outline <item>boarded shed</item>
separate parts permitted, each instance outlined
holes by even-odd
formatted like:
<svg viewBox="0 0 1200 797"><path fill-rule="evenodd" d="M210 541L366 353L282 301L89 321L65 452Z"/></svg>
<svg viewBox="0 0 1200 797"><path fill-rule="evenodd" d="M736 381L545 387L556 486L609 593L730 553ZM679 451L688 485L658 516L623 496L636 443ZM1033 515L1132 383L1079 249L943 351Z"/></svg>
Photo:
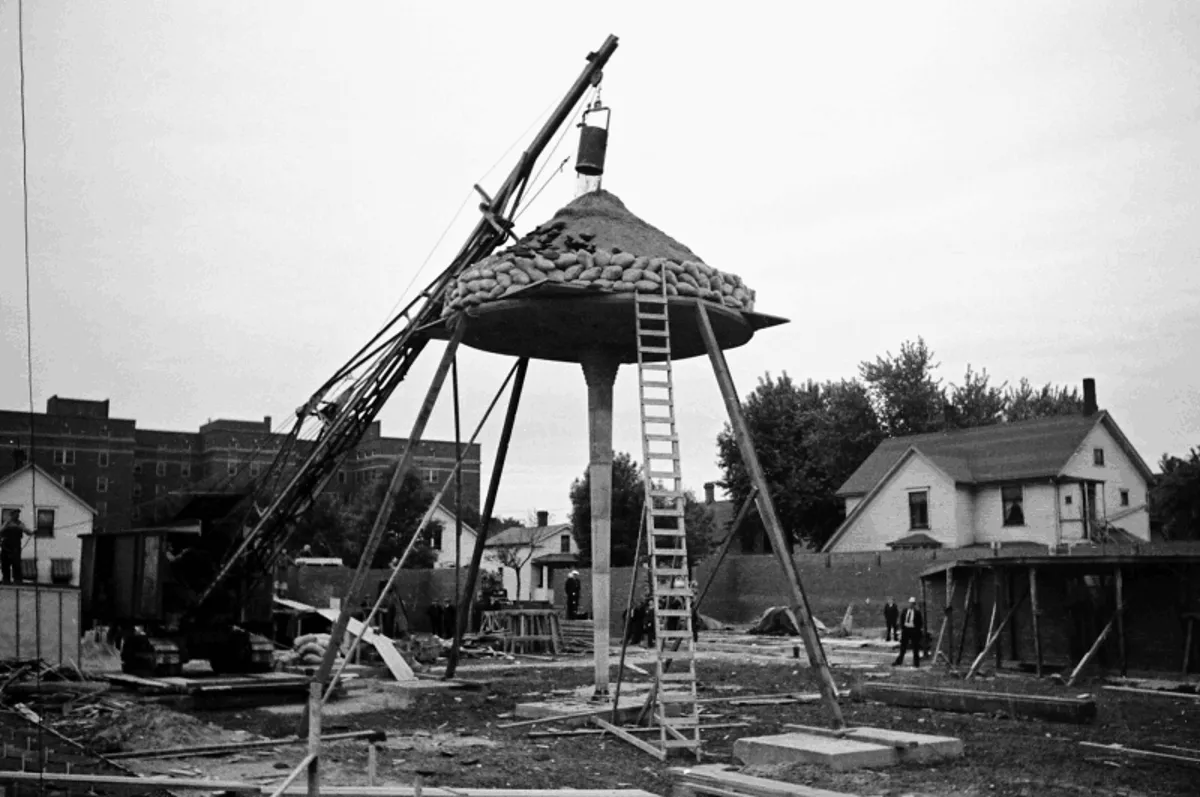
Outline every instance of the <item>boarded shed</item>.
<svg viewBox="0 0 1200 797"><path fill-rule="evenodd" d="M1095 647L1090 664L1107 671L1185 674L1200 671L1200 622L1200 587L1193 576L1200 576L1200 554L1132 554L1080 556L1036 555L938 563L921 573L923 596L933 613L926 612L935 656L968 665L983 651L991 629L1001 629L988 659L994 658L995 666L1029 669L1041 674L1046 669L1072 670Z"/></svg>

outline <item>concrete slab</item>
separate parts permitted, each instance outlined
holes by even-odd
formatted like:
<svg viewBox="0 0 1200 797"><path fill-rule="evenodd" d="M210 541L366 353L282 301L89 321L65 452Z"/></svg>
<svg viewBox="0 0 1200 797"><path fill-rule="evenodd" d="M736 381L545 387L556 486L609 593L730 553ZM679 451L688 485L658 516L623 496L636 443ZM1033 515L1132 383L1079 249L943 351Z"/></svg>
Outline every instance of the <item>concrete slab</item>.
<svg viewBox="0 0 1200 797"><path fill-rule="evenodd" d="M786 765L799 763L824 765L838 772L861 768L892 766L898 762L898 755L892 747L876 743L834 738L817 734L793 732L771 736L742 738L736 741L734 747L734 756L747 765Z"/></svg>
<svg viewBox="0 0 1200 797"><path fill-rule="evenodd" d="M890 746L896 753L898 761L908 763L923 763L958 758L962 756L964 751L963 743L957 738L870 727L849 728L842 731L786 723L783 727L800 732Z"/></svg>
<svg viewBox="0 0 1200 797"><path fill-rule="evenodd" d="M517 704L514 711L516 717L522 719L536 719L556 717L561 725L588 725L592 716L600 716L605 719L611 719L613 707L611 702L595 702L573 699L526 702ZM618 708L616 724L625 724L635 721L644 704L644 696L622 696Z"/></svg>

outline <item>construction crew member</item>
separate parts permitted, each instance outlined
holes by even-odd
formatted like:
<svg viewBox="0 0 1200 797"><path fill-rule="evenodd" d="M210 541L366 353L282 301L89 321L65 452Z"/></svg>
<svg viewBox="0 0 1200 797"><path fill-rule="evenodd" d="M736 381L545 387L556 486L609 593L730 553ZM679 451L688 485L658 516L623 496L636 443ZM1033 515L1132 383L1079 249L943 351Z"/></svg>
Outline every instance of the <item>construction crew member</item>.
<svg viewBox="0 0 1200 797"><path fill-rule="evenodd" d="M564 589L566 596L567 619L572 620L577 617L579 607L581 588L580 576L578 570L572 570L565 582Z"/></svg>
<svg viewBox="0 0 1200 797"><path fill-rule="evenodd" d="M899 609L892 597L888 597L883 612L886 626L885 633L885 641L893 641L899 639Z"/></svg>
<svg viewBox="0 0 1200 797"><path fill-rule="evenodd" d="M31 536L33 532L20 521L20 510L16 509L11 512L11 516L0 528L0 573L3 583L19 583L23 580L21 570L21 554L25 536Z"/></svg>
<svg viewBox="0 0 1200 797"><path fill-rule="evenodd" d="M917 608L916 597L910 597L908 605L901 615L900 632L900 652L892 666L898 666L902 664L907 649L911 644L913 655L913 667L919 667L920 655L920 650L923 640L923 634L924 630L922 613Z"/></svg>

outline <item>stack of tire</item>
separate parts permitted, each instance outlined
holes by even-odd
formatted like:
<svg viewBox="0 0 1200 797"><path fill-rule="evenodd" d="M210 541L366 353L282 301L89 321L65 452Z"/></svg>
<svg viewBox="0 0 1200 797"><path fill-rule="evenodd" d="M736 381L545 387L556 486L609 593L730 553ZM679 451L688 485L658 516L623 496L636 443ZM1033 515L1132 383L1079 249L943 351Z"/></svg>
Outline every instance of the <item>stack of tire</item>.
<svg viewBox="0 0 1200 797"><path fill-rule="evenodd" d="M648 257L613 249L597 248L590 243L595 236L588 233L562 233L563 221L535 231L507 250L489 256L460 274L451 288L443 315L507 297L530 285L545 282L565 284L603 292L624 293L642 292L661 293L665 282L667 296L694 297L737 310L752 311L756 295L738 276L720 271L698 260L677 261L666 257Z"/></svg>

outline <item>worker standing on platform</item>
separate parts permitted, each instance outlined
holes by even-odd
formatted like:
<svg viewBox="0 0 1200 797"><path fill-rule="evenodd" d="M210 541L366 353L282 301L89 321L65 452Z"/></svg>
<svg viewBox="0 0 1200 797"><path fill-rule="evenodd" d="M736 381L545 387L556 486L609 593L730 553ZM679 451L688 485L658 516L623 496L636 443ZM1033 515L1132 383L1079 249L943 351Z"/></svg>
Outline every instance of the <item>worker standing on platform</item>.
<svg viewBox="0 0 1200 797"><path fill-rule="evenodd" d="M23 580L21 569L21 553L25 536L32 536L32 532L20 519L20 509L15 509L0 529L0 574L4 583L19 583Z"/></svg>

